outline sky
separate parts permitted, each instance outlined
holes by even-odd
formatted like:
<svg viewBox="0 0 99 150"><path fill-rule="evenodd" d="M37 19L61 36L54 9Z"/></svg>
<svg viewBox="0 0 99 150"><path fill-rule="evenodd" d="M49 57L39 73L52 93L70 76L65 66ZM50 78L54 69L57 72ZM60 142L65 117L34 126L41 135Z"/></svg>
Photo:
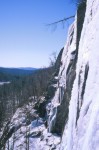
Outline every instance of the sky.
<svg viewBox="0 0 99 150"><path fill-rule="evenodd" d="M75 10L76 10L75 4L71 2L73 0L0 0L0 66L3 67L35 67L33 68L47 67L49 64L49 58L54 51L58 54L62 47L65 45L68 28L72 20L67 22L63 28L62 24L57 25L57 28L54 24L54 26L47 26L45 25L59 20L75 14Z"/></svg>

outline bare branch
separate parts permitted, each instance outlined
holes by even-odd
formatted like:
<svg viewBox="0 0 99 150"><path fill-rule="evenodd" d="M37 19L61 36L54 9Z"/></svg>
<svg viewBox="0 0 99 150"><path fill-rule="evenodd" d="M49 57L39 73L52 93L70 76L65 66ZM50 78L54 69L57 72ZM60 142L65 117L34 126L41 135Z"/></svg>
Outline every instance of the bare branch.
<svg viewBox="0 0 99 150"><path fill-rule="evenodd" d="M74 15L69 17L68 17L60 20L46 25L47 26L54 25L58 23L60 23L66 21L75 17Z"/></svg>

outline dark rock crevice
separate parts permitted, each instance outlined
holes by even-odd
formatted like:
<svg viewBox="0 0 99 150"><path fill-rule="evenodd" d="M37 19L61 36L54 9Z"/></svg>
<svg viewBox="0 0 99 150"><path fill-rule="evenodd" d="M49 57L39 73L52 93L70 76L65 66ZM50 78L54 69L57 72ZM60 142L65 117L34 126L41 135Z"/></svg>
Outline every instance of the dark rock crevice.
<svg viewBox="0 0 99 150"><path fill-rule="evenodd" d="M77 10L77 45L76 43L77 48L76 59L78 56L78 52L80 39L83 26L85 16L86 8L86 4L87 0L82 0L81 4L80 2Z"/></svg>
<svg viewBox="0 0 99 150"><path fill-rule="evenodd" d="M84 77L84 81L83 81L81 93L78 92L78 97L77 110L76 124L77 126L77 121L79 117L81 107L83 103L83 99L85 91L87 78L88 78L89 67L88 63L85 67ZM79 74L78 87L78 91L80 91L81 78L82 70L81 70ZM81 100L81 104L79 104L79 99L81 99L80 102Z"/></svg>
<svg viewBox="0 0 99 150"><path fill-rule="evenodd" d="M86 83L88 76L89 69L89 65L87 64L85 67L84 82L83 83L81 95L81 99L83 100L83 98L85 91Z"/></svg>

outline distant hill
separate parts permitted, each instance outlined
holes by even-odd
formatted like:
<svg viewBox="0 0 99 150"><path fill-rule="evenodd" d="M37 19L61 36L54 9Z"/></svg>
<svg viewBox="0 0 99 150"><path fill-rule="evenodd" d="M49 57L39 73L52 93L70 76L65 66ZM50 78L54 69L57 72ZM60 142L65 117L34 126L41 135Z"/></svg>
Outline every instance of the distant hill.
<svg viewBox="0 0 99 150"><path fill-rule="evenodd" d="M0 81L2 81L10 79L14 76L23 76L30 75L36 71L38 69L34 68L28 68L30 67L26 68L8 68L0 67Z"/></svg>
<svg viewBox="0 0 99 150"><path fill-rule="evenodd" d="M21 67L16 69L26 70L30 70L35 71L33 70L38 70L38 68L26 67Z"/></svg>

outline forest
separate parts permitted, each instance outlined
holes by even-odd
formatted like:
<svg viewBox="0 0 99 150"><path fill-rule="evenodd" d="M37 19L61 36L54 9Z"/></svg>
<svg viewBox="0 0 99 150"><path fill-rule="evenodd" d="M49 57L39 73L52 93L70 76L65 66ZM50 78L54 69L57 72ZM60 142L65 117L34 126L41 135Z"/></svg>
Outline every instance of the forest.
<svg viewBox="0 0 99 150"><path fill-rule="evenodd" d="M20 107L29 102L31 96L32 97L36 98L42 95L43 95L47 88L48 82L50 78L53 73L53 68L55 67L47 67L49 68L44 68L33 71L33 74L30 70L30 73L29 73L25 71L25 74L23 73L24 71L18 74L18 72L15 73L15 70L14 73L10 71L12 73L7 73L0 70L0 82L3 81L5 81L5 83L1 85L0 86L0 129L1 129L5 121L6 123L13 115L18 107ZM9 80L9 84L5 84L7 80L8 82ZM9 72L8 70L7 72Z"/></svg>

